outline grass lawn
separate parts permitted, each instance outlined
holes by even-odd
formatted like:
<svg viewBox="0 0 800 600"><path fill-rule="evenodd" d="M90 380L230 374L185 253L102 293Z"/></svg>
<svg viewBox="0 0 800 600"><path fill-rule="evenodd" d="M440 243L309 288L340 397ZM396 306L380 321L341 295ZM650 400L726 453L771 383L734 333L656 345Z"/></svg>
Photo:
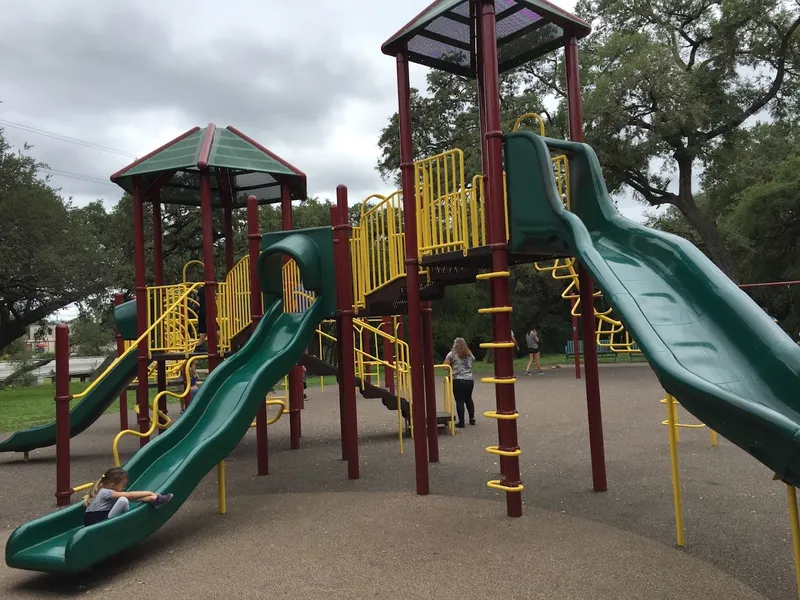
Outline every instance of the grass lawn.
<svg viewBox="0 0 800 600"><path fill-rule="evenodd" d="M55 419L55 387L52 383L24 388L12 388L0 391L0 433L11 432L30 427L51 422ZM563 354L546 354L541 357L542 366L561 365L572 365L572 359L566 360ZM309 389L336 385L336 379L332 376L321 377L309 376L307 382ZM476 374L488 374L493 372L493 364L478 361L474 363L473 369ZM524 357L515 359L514 367L516 372L524 371L528 359ZM77 393L85 389L89 383L71 383L70 389L72 393ZM118 399L107 409L106 414L118 413ZM135 392L128 391L128 405L132 408L135 402ZM600 363L614 362L613 356L600 356ZM379 376L371 378L375 384L382 385L383 379L382 371ZM157 392L152 388L149 393L151 402ZM177 399L168 397L169 404L178 404ZM623 362L627 362L628 356L624 354L618 358ZM281 386L276 386L276 394L282 394ZM437 370L437 374L443 374L443 370Z"/></svg>

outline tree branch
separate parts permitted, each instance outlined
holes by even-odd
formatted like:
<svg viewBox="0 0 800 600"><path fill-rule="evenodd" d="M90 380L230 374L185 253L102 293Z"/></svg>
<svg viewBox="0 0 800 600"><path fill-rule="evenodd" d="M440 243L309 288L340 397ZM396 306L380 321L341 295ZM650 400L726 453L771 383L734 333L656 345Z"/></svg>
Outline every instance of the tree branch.
<svg viewBox="0 0 800 600"><path fill-rule="evenodd" d="M710 140L724 134L728 133L740 125L747 119L757 113L776 97L783 83L786 72L786 62L790 47L791 38L794 33L800 26L800 17L798 17L790 27L782 38L776 68L776 74L770 87L764 95L753 103L738 116L703 134L703 140Z"/></svg>

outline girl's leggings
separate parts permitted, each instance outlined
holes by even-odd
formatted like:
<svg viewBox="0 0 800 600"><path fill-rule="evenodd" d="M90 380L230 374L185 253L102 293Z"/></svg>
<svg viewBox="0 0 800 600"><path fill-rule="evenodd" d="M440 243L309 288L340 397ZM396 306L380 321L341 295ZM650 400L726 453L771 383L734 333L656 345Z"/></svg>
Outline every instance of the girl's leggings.
<svg viewBox="0 0 800 600"><path fill-rule="evenodd" d="M457 379L453 379L453 392L456 405L456 410L459 423L464 423L464 414L465 404L470 420L475 420L475 410L472 395L474 384L474 380Z"/></svg>

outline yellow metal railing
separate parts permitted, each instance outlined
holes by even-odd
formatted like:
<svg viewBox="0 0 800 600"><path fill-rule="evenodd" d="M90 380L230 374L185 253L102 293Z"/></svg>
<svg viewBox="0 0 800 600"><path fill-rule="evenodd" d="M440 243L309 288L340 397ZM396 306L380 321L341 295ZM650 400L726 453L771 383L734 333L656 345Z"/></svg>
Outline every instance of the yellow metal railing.
<svg viewBox="0 0 800 600"><path fill-rule="evenodd" d="M217 301L218 309L218 321L220 329L219 350L224 353L230 351L232 340L249 326L252 320L250 301L250 266L249 255L245 255L228 273L224 282L219 284Z"/></svg>
<svg viewBox="0 0 800 600"><path fill-rule="evenodd" d="M443 398L444 410L450 414L450 420L448 427L451 435L455 435L455 405L453 389L453 378L451 365L447 364L435 364L434 368L442 369L445 371L445 375L443 379Z"/></svg>
<svg viewBox="0 0 800 600"><path fill-rule="evenodd" d="M172 312L180 310L184 304L187 297L202 284L194 284L187 286L183 294L177 298L173 304L167 308L163 314L154 322L135 340L128 345L127 349L108 366L86 389L79 393L72 395L72 399L79 399L84 397L97 387L102 380L126 357L132 352L135 352L138 345L141 341L145 340L149 341L153 331L166 319L170 317Z"/></svg>
<svg viewBox="0 0 800 600"><path fill-rule="evenodd" d="M284 311L288 313L301 312L306 311L316 297L313 291L305 289L302 283L299 268L294 260L292 259L285 263L282 269Z"/></svg>
<svg viewBox="0 0 800 600"><path fill-rule="evenodd" d="M365 199L361 208L361 218L359 226L353 228L353 240L358 240L357 251L351 254L355 292L354 305L358 308L365 307L365 297L370 294L405 275L405 243L403 227L402 192L396 191L388 196L372 195Z"/></svg>
<svg viewBox="0 0 800 600"><path fill-rule="evenodd" d="M463 152L459 149L454 149L415 162L416 202L419 256L455 251L461 251L466 254L469 240L467 206L465 199L464 164Z"/></svg>

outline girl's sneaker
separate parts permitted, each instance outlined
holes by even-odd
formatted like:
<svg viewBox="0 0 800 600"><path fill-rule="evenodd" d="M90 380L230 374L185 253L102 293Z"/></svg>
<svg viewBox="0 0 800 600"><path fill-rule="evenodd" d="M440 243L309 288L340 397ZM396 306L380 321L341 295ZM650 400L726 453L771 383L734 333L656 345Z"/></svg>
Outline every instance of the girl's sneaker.
<svg viewBox="0 0 800 600"><path fill-rule="evenodd" d="M529 370L525 370L525 375L526 375L530 376L531 374Z"/></svg>
<svg viewBox="0 0 800 600"><path fill-rule="evenodd" d="M157 509L163 505L169 503L173 497L173 493L169 493L165 494L159 494L156 499L153 503L153 507Z"/></svg>

